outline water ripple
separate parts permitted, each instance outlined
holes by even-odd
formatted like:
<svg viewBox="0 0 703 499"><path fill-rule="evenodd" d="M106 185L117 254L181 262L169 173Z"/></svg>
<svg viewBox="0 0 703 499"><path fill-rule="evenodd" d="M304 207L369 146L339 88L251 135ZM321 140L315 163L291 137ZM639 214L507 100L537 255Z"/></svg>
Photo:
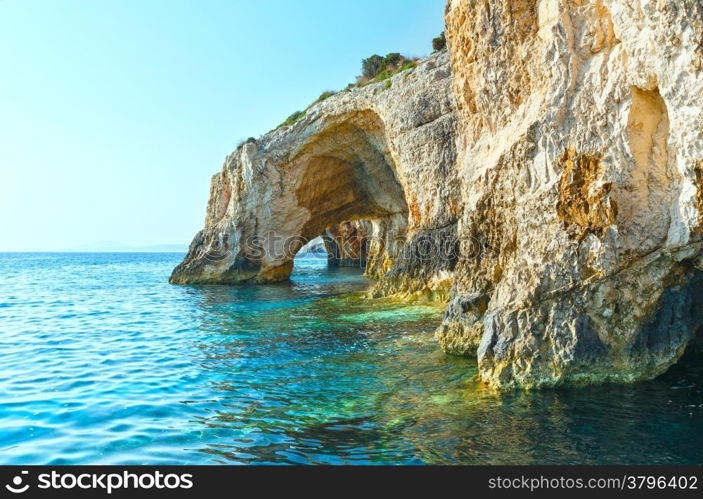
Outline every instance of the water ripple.
<svg viewBox="0 0 703 499"><path fill-rule="evenodd" d="M166 277L182 255L162 254L0 254L0 464L227 464L236 463L347 464L395 463L402 464L455 463L481 464L600 463L682 464L703 462L703 375L699 359L689 359L658 380L634 385L496 395L477 386L475 361L444 356L431 338L442 310L423 304L409 306L387 301L366 301L355 295L368 284L354 269L329 270L318 261L297 261L293 283L264 287L169 286Z"/></svg>

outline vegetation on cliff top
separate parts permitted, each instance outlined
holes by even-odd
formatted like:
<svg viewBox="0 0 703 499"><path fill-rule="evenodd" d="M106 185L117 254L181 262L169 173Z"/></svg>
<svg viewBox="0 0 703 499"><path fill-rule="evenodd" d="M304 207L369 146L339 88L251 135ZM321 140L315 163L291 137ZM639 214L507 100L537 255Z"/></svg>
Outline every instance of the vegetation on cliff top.
<svg viewBox="0 0 703 499"><path fill-rule="evenodd" d="M362 60L362 74L358 76L355 83L351 83L342 91L348 91L356 87L362 87L368 84L381 82L387 80L385 87L387 89L391 87L391 83L389 79L394 75L407 70L416 67L418 58L408 58L398 53L391 53L383 57L375 54L366 59ZM299 110L293 113L276 128L277 129L286 126L291 126L304 117L310 108L320 102L338 93L339 92L329 90L324 92L304 110Z"/></svg>
<svg viewBox="0 0 703 499"><path fill-rule="evenodd" d="M375 54L366 59L362 60L362 74L357 79L356 86L363 86L367 84L380 82L388 79L394 75L403 71L414 68L417 63L417 58L408 58L398 53L390 53L383 57Z"/></svg>
<svg viewBox="0 0 703 499"><path fill-rule="evenodd" d="M446 48L446 40L445 33L443 30L440 35L432 40L433 52L435 52L443 50Z"/></svg>
<svg viewBox="0 0 703 499"><path fill-rule="evenodd" d="M276 129L280 128L284 126L291 126L305 116L308 110L313 106L336 94L336 91L329 90L323 92L319 97L304 110L300 111L300 110L293 113L283 122L279 125Z"/></svg>
<svg viewBox="0 0 703 499"><path fill-rule="evenodd" d="M355 83L351 83L342 91L349 91L354 88L362 87L369 84L386 81L384 88L388 89L392 87L391 77L401 72L415 68L419 59L416 57L407 57L396 52L387 54L385 57L375 54L362 60L361 64L362 68L361 75L358 76ZM275 130L285 126L291 126L304 117L309 109L316 104L338 93L338 92L329 90L322 93L316 100L303 110L299 110L293 113L274 129ZM440 35L432 40L433 53L446 49L446 41L444 31Z"/></svg>

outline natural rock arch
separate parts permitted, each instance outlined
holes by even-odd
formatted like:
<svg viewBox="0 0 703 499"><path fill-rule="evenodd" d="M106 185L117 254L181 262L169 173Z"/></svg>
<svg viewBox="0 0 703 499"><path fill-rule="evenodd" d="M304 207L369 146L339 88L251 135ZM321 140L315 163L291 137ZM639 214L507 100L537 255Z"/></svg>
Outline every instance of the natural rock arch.
<svg viewBox="0 0 703 499"><path fill-rule="evenodd" d="M241 179L236 179L233 185L239 186L237 196L231 196L232 189L219 184L238 172L232 171L214 180L213 190L224 192L224 198L211 203L223 219L214 224L219 230L203 235L211 240L175 271L172 280L179 282L198 281L201 275L207 281L213 280L215 271L220 274L216 281L223 283L256 282L273 282L287 279L292 271L294 256L304 244L325 233L326 229L346 221L365 220L380 227L380 221L391 222L394 238L403 238L407 226L408 206L403 189L398 180L394 161L391 156L383 124L378 114L369 109L338 116L331 124L309 138L305 145L281 168L270 162L260 163L249 180L247 176L247 161L258 153L258 144L246 143L237 153L242 161ZM233 223L225 219L225 214L238 211L244 215ZM202 269L200 276L193 276L194 264Z"/></svg>
<svg viewBox="0 0 703 499"><path fill-rule="evenodd" d="M338 94L310 108L298 122L241 145L226 160L222 171L213 177L205 227L195 238L184 261L174 271L169 282L182 284L272 282L287 280L293 268L294 256L304 244L342 222L364 220L367 243L365 258L367 275L378 278L386 275L405 246L456 223L458 209L454 141L455 125L448 56L443 53L424 60L417 68L400 73L389 81ZM439 280L423 273L423 263L414 266L414 285L409 286L405 275L384 283L383 295L402 291L423 292L439 283L446 294L451 282L449 274L454 261L433 261L427 272L442 274Z"/></svg>
<svg viewBox="0 0 703 499"><path fill-rule="evenodd" d="M366 110L343 117L337 125L332 126L313 138L291 163L291 168L298 168L304 172L296 188L297 203L309 211L309 216L299 231L302 240L306 241L323 234L327 228L345 221L362 220L374 221L394 219L398 221L396 235L403 237L408 216L408 207L404 191L397 178L395 163L390 154L382 122L375 112Z"/></svg>
<svg viewBox="0 0 703 499"><path fill-rule="evenodd" d="M311 107L302 119L235 150L213 181L205 229L197 235L184 262L175 269L170 282L187 283L269 282L289 277L298 236L315 237L330 223L359 218L372 220L367 274L381 278L370 295L430 295L450 302L436 338L449 353L477 356L480 380L499 389L652 379L678 360L689 343L699 336L703 297L699 292L703 267L703 124L703 54L701 50L703 7L699 0L580 2L495 0L491 2L452 0L446 8L446 31L452 71L446 53L436 54L385 82L343 92ZM427 256L424 247L461 249Z"/></svg>
<svg viewBox="0 0 703 499"><path fill-rule="evenodd" d="M361 220L357 221L349 221L336 225L327 228L321 238L322 245L327 255L329 265L335 267L354 267L365 268L368 261L368 256L370 244L370 236L373 230L373 223L367 220Z"/></svg>

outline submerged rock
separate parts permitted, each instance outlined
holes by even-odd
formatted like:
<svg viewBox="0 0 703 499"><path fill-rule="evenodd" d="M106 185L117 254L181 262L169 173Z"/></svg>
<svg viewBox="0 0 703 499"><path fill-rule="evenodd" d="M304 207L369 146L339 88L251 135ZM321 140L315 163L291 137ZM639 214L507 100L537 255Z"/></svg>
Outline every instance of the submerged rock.
<svg viewBox="0 0 703 499"><path fill-rule="evenodd" d="M430 297L450 303L435 336L446 353L478 356L481 380L500 389L647 379L662 373L680 358L692 340L700 344L703 302L703 5L697 0L599 0L576 2L561 0L449 0L446 13L448 51L437 53L388 81L342 92L311 107L301 119L242 146L228 157L222 171L213 178L205 228L194 239L186 259L172 272L173 283L270 282L289 278L294 255L305 242L344 222L364 223L366 274L379 279L370 296Z"/></svg>

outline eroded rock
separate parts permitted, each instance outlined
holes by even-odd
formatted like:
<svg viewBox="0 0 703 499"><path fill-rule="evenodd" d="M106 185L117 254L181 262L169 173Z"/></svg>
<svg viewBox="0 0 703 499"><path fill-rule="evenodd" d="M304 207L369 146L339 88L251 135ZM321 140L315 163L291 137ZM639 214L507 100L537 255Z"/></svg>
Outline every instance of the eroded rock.
<svg viewBox="0 0 703 499"><path fill-rule="evenodd" d="M436 337L446 353L478 356L481 381L500 389L647 379L662 373L678 359L690 343L700 343L703 303L703 55L703 4L697 0L493 0L485 2L449 0L446 12L448 51L422 60L416 69L395 75L389 84L381 83L341 93L312 107L300 121L240 147L228 157L222 171L213 178L205 229L197 235L184 262L173 271L171 283L267 282L289 278L294 254L304 242L340 222L367 220L366 274L379 279L370 296L430 297L450 303Z"/></svg>
<svg viewBox="0 0 703 499"><path fill-rule="evenodd" d="M461 254L455 272L452 303L436 336L447 352L471 354L479 337L478 355L481 380L496 388L531 387L644 379L661 374L680 357L700 326L703 303L700 290L701 192L700 158L703 151L703 76L699 62L703 35L703 5L696 1L562 1L558 0L478 2L451 0L446 11L447 35L454 73L453 81L459 109L458 164L464 210L459 225L459 240L476 240L481 254Z"/></svg>
<svg viewBox="0 0 703 499"><path fill-rule="evenodd" d="M381 280L375 295L406 292L407 275L391 271L404 263L403 248L457 221L460 210L456 173L455 132L455 106L451 85L448 54L440 53L421 61L416 68L397 74L389 81L341 92L311 107L303 118L291 126L281 128L241 146L227 158L222 171L213 177L205 227L195 238L184 261L173 271L171 283L213 283L270 282L288 279L294 255L306 242L329 231L339 230L340 224L349 229L363 224L366 274ZM414 293L418 294L429 280L441 281L446 295L451 281L446 272L454 263L437 263L436 259L416 275ZM339 263L349 263L359 255L349 239L341 242Z"/></svg>
<svg viewBox="0 0 703 499"><path fill-rule="evenodd" d="M353 267L366 268L368 258L369 246L369 239L372 233L372 222L364 220L352 221L348 221L332 225L325 230L322 236L328 257L328 262L331 266L344 267Z"/></svg>

